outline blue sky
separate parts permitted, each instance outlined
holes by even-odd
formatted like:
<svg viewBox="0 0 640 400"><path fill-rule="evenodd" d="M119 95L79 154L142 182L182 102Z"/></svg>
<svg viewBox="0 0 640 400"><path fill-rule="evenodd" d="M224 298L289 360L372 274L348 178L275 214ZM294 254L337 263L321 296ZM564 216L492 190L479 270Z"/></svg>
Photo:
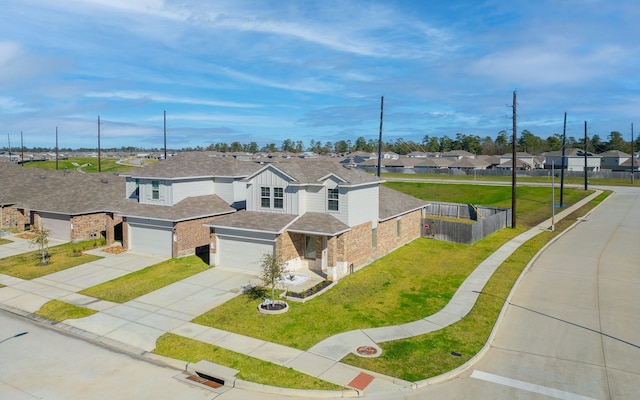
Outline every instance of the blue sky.
<svg viewBox="0 0 640 400"><path fill-rule="evenodd" d="M177 148L232 141L282 144L282 140L329 141L378 138L380 97L384 95L384 138L420 141L426 135L455 137L456 133L495 137L500 130L510 130L512 92L517 90L518 132L526 129L543 138L562 131L563 113L568 112L567 136L582 137L586 120L591 134L606 139L610 131L617 130L630 140L630 124L636 120L640 109L640 6L636 0L442 1L304 1L98 0L76 1L25 0L4 2L0 16L0 134L16 145L23 131L25 146L55 147L55 130L58 126L60 147L97 147L97 115L101 117L101 147L163 147L163 110L167 112L168 147Z"/></svg>

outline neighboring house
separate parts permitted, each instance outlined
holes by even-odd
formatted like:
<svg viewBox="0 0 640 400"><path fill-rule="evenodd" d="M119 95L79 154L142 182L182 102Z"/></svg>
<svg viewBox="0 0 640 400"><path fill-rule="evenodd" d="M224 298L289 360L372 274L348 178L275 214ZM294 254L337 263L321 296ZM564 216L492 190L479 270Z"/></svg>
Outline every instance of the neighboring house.
<svg viewBox="0 0 640 400"><path fill-rule="evenodd" d="M290 270L310 269L335 280L409 242L421 236L421 219L425 202L382 186L382 180L360 170L347 168L329 160L300 160L266 165L244 179L247 196L246 210L224 216L206 224L215 238L215 256L212 263L219 266L237 268L258 272L261 260L265 253L276 254L284 260Z"/></svg>
<svg viewBox="0 0 640 400"><path fill-rule="evenodd" d="M203 224L223 215L235 212L245 207L246 193L245 184L240 181L261 166L254 163L239 161L231 157L213 157L203 152L182 153L172 158L126 174L126 199L122 199L115 206L123 218L121 227L124 247L136 251L172 257L195 254L208 257L212 239L208 230Z"/></svg>
<svg viewBox="0 0 640 400"><path fill-rule="evenodd" d="M464 157L464 158L456 160L451 164L449 165L448 169L472 170L482 170L486 169L490 164L483 160L485 159Z"/></svg>
<svg viewBox="0 0 640 400"><path fill-rule="evenodd" d="M453 150L449 151L440 153L440 157L445 158L453 159L472 158L474 157L474 154L464 150Z"/></svg>
<svg viewBox="0 0 640 400"><path fill-rule="evenodd" d="M538 167L538 163L535 156L526 152L516 152L516 157L517 161L518 169L523 170L530 170ZM513 153L506 153L499 156L500 160L500 163L497 167L500 169L511 169Z"/></svg>
<svg viewBox="0 0 640 400"><path fill-rule="evenodd" d="M565 152L564 163L562 156L562 151L553 151L545 154L545 169L561 169L563 165L567 171L572 171L583 172L585 168L585 159L583 150L574 148L564 150ZM589 152L587 152L587 171L600 171L601 163L600 157L596 156Z"/></svg>
<svg viewBox="0 0 640 400"><path fill-rule="evenodd" d="M619 170L619 167L626 161L631 159L631 155L627 153L621 151L615 150L611 150L606 152L604 152L597 155L601 158L601 169Z"/></svg>
<svg viewBox="0 0 640 400"><path fill-rule="evenodd" d="M431 169L447 169L456 159L452 158L440 157L432 157L434 158L429 158L417 160L414 165L414 170L417 172L421 171L425 172Z"/></svg>
<svg viewBox="0 0 640 400"><path fill-rule="evenodd" d="M114 240L112 227L115 220L119 218L112 210L113 204L122 198L125 179L109 173L93 174L86 174L75 171L50 171L3 164L0 168L0 205L2 209L3 227L9 226L23 232L29 226L43 227L50 231L50 238L71 241L79 241L104 236L109 242Z"/></svg>

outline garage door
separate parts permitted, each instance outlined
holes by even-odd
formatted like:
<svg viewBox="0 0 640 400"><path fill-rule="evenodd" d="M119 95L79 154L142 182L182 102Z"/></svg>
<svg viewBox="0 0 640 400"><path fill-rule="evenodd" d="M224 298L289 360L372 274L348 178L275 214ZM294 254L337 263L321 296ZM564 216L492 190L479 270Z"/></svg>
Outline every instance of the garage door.
<svg viewBox="0 0 640 400"><path fill-rule="evenodd" d="M133 251L147 254L164 256L168 257L172 257L172 230L165 227L160 227L145 225L139 225L129 222L129 248Z"/></svg>
<svg viewBox="0 0 640 400"><path fill-rule="evenodd" d="M63 215L47 213L40 213L41 220L42 226L46 229L50 231L50 238L69 241L71 238L71 230L70 217L67 215Z"/></svg>
<svg viewBox="0 0 640 400"><path fill-rule="evenodd" d="M241 269L259 273L261 261L265 253L273 254L274 250L274 243L271 241L260 241L248 239L228 238L218 236L218 246L217 251L219 266Z"/></svg>

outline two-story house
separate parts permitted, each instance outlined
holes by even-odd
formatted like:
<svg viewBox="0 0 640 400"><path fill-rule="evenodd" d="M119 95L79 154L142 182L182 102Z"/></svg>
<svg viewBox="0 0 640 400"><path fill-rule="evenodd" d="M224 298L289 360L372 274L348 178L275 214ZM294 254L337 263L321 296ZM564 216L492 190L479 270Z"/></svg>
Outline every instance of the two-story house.
<svg viewBox="0 0 640 400"><path fill-rule="evenodd" d="M256 163L239 161L230 157L213 157L207 153L195 152L181 154L164 161L134 171L126 175L126 197L113 206L121 217L121 227L116 220L115 232L122 232L123 245L128 249L146 253L175 257L197 253L208 257L211 240L209 229L202 225L222 215L236 212L244 207L246 196L246 186L241 180L259 168Z"/></svg>
<svg viewBox="0 0 640 400"><path fill-rule="evenodd" d="M264 253L275 254L285 261L290 270L308 269L326 274L331 279L337 279L420 236L422 211L426 204L421 200L381 186L382 180L363 171L344 167L336 162L326 160L296 160L265 165L242 180L246 187L246 210L226 215L206 224L215 240L212 247L215 254L211 261L218 266L237 268L258 272Z"/></svg>

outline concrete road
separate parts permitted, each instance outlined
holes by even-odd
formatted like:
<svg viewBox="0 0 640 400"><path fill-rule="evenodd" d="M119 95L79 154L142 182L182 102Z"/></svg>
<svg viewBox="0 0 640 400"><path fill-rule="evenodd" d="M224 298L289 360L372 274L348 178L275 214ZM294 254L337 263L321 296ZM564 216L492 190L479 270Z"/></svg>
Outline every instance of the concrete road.
<svg viewBox="0 0 640 400"><path fill-rule="evenodd" d="M536 261L523 277L513 297L488 353L460 378L427 389L411 398L466 399L635 399L640 395L640 191L636 188L616 188L616 193L583 221L549 247Z"/></svg>
<svg viewBox="0 0 640 400"><path fill-rule="evenodd" d="M175 379L180 373L173 369L163 367L122 354L58 332L30 321L4 312L0 312L0 399L9 400L54 399L210 399L217 397L215 393ZM22 336L15 336L25 332Z"/></svg>

